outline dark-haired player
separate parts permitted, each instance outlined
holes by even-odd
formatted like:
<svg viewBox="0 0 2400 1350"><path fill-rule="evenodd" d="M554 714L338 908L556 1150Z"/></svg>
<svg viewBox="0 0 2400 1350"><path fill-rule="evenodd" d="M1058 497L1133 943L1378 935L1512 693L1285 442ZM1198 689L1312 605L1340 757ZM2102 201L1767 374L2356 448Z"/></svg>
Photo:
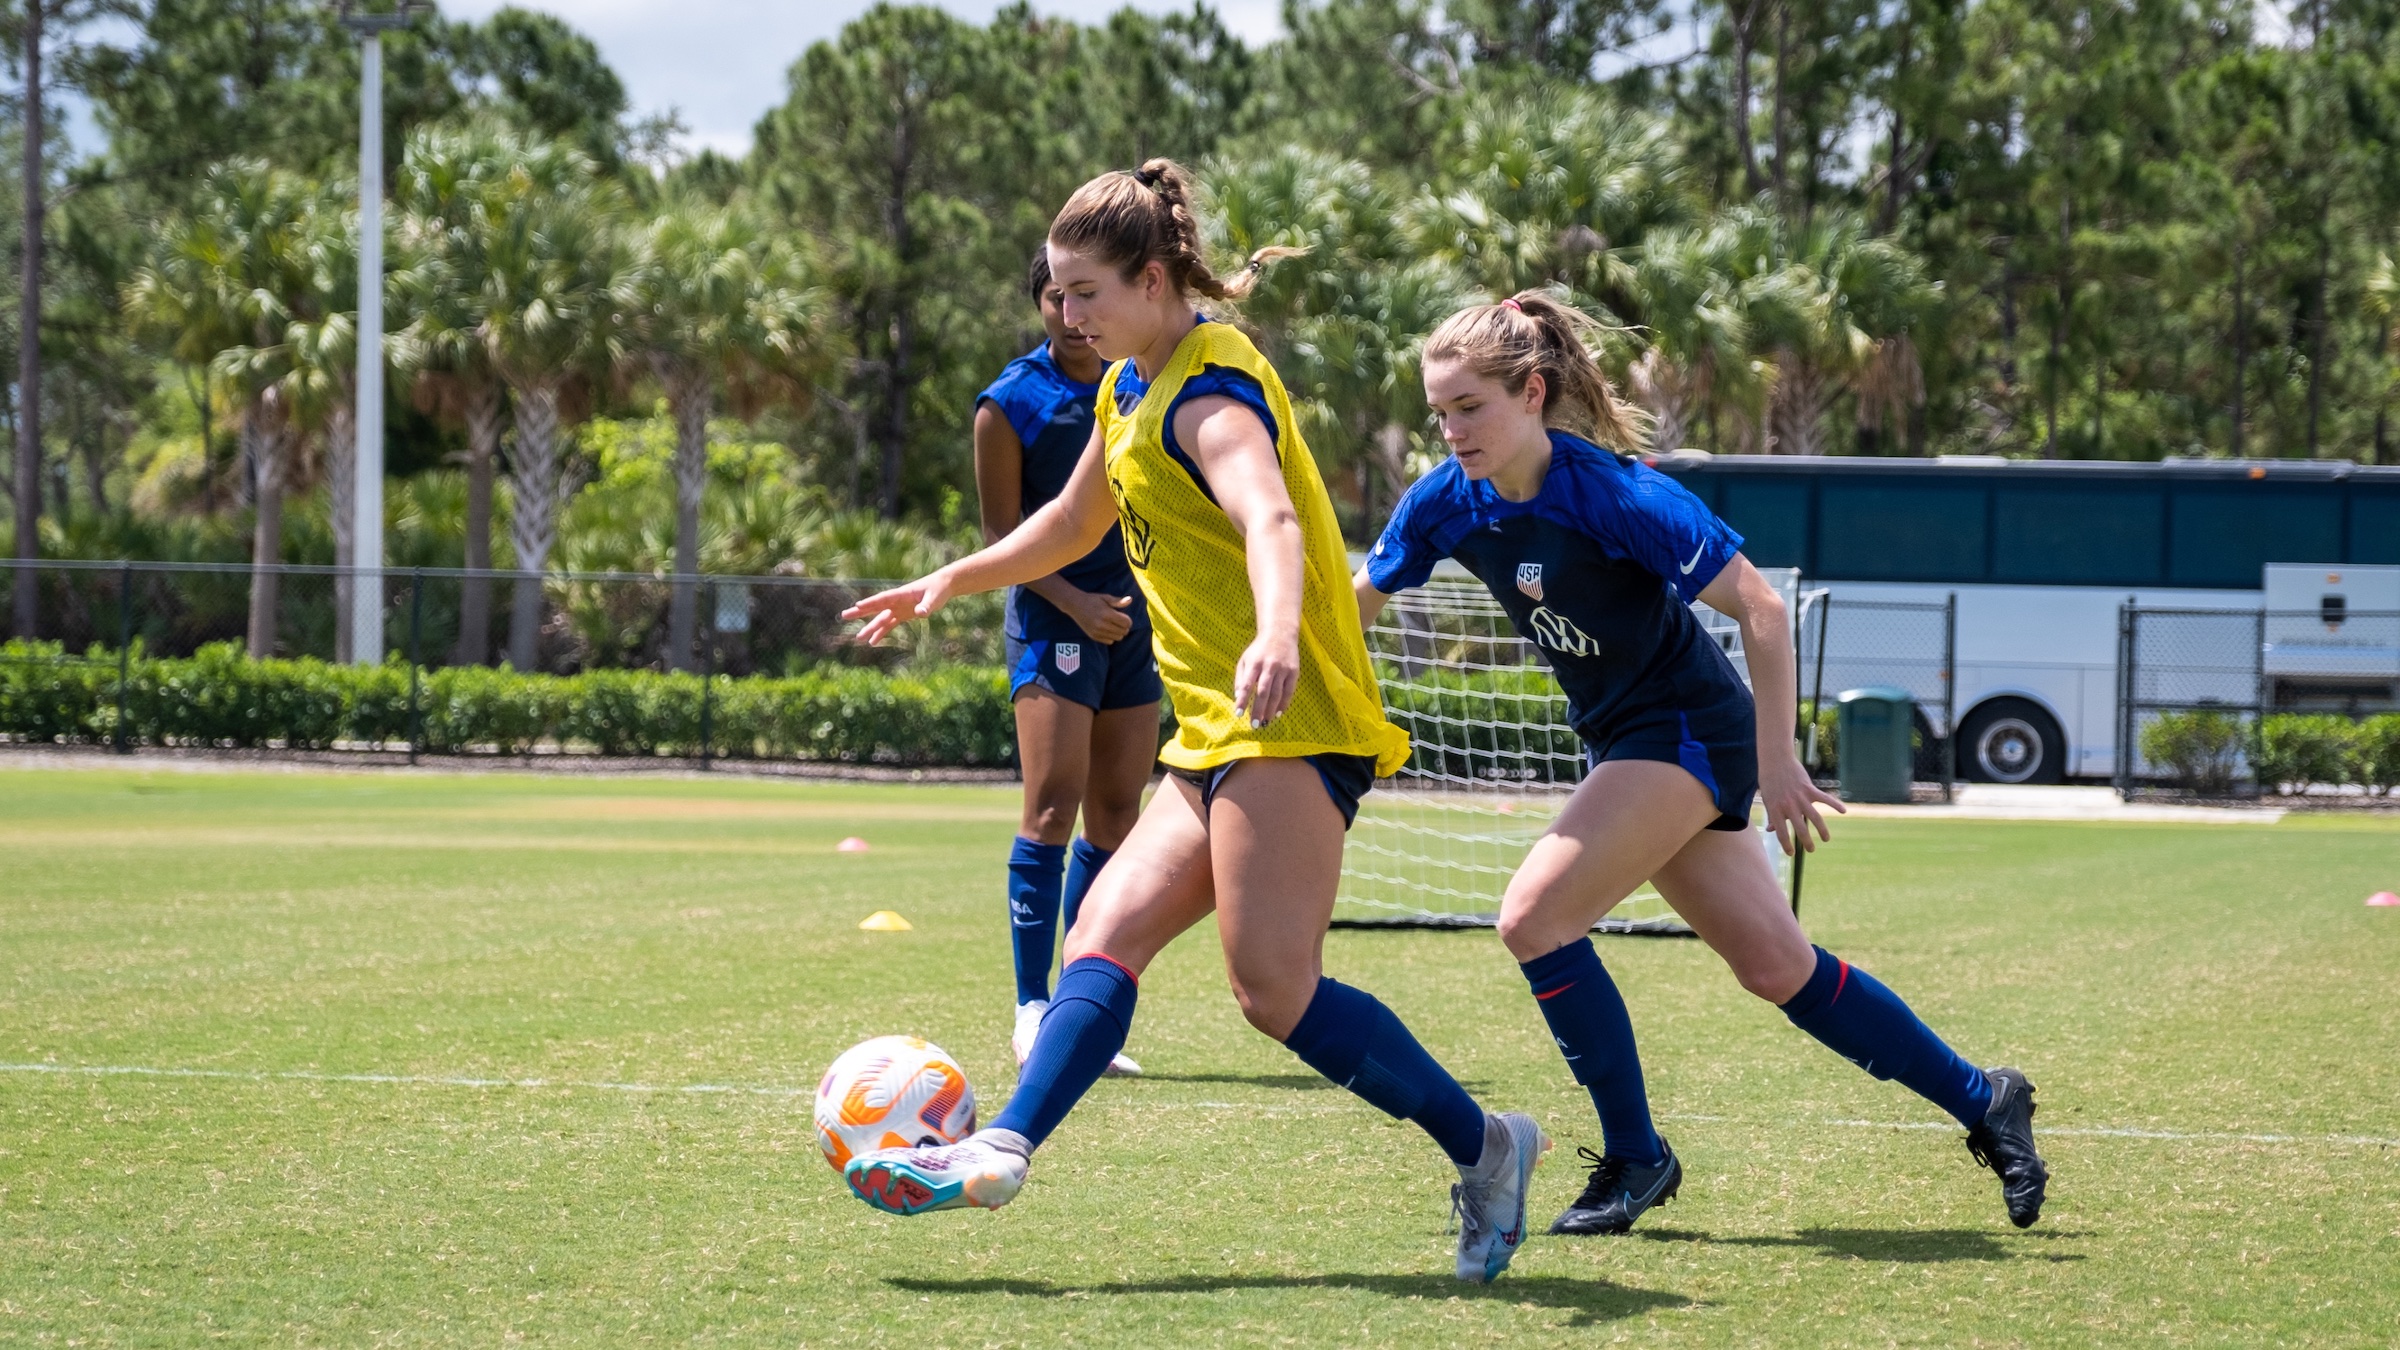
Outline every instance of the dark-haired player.
<svg viewBox="0 0 2400 1350"><path fill-rule="evenodd" d="M1049 968L1060 932L1072 929L1091 883L1133 826L1156 753L1162 687L1151 647L1150 625L1116 529L1089 552L1049 575L1007 590L1005 638L1023 787L1022 820L1007 866L1017 1005L1011 1040L1016 1061L1023 1065L1050 999ZM972 435L984 542L996 543L1062 491L1092 435L1097 384L1106 366L1082 333L1065 323L1044 247L1034 252L1026 284L1047 333L1043 344L1011 362L979 396ZM1109 1065L1111 1075L1138 1075L1139 1065L1120 1052ZM1070 844L1080 810L1084 830Z"/></svg>

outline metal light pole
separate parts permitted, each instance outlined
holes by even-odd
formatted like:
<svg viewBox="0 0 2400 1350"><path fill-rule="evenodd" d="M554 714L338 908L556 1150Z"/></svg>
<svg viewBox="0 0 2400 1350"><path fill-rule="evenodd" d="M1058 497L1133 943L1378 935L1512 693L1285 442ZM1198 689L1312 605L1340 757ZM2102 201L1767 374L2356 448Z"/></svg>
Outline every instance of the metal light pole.
<svg viewBox="0 0 2400 1350"><path fill-rule="evenodd" d="M355 13L346 1L341 7L341 23L362 38L360 131L357 343L354 500L354 567L350 623L352 659L358 664L380 664L383 658L384 475L383 236L382 72L381 34L408 26L420 5L405 1L395 13Z"/></svg>

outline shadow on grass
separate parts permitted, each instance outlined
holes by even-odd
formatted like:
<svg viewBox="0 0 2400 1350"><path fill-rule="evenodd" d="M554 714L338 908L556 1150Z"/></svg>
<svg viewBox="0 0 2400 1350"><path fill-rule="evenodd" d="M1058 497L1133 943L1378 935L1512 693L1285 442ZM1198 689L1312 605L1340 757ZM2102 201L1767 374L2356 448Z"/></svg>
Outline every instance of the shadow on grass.
<svg viewBox="0 0 2400 1350"><path fill-rule="evenodd" d="M1635 1236L1659 1242L1705 1242L1736 1246L1814 1249L1828 1255L1876 1262L1927 1263L2032 1259L2054 1263L2085 1260L2079 1253L2030 1251L2017 1244L2030 1240L2079 1236L2065 1233L2033 1233L2005 1237L1985 1230L1808 1228L1789 1236L1717 1237L1708 1233L1662 1227L1639 1231Z"/></svg>
<svg viewBox="0 0 2400 1350"><path fill-rule="evenodd" d="M1000 1294L1044 1298L1203 1294L1243 1290L1355 1290L1396 1298L1483 1300L1571 1312L1570 1326L1592 1326L1641 1315L1657 1309L1689 1307L1693 1301L1684 1295L1625 1287L1602 1280L1585 1280L1559 1276L1508 1276L1494 1286L1465 1285L1448 1276L1332 1273L1306 1276L1191 1275L1109 1283L1061 1283L1017 1278L941 1279L890 1277L884 1282L893 1288L919 1294Z"/></svg>
<svg viewBox="0 0 2400 1350"><path fill-rule="evenodd" d="M1146 1071L1138 1079L1117 1081L1137 1084L1144 1083L1217 1084L1247 1086L1280 1091L1328 1091L1334 1089L1334 1084L1320 1076L1313 1074L1167 1073ZM1488 1086L1480 1080L1461 1077L1458 1082L1472 1094L1482 1094Z"/></svg>
<svg viewBox="0 0 2400 1350"><path fill-rule="evenodd" d="M1164 1073L1145 1070L1137 1082L1220 1084L1249 1086L1274 1090L1307 1091L1331 1090L1334 1085L1320 1076L1312 1074L1264 1074L1252 1075L1225 1073Z"/></svg>

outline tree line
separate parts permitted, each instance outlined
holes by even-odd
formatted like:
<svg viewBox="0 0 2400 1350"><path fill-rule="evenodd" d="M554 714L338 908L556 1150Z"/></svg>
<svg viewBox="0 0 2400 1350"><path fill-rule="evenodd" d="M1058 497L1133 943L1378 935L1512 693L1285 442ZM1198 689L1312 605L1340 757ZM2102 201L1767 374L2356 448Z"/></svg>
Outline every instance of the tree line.
<svg viewBox="0 0 2400 1350"><path fill-rule="evenodd" d="M1609 368L1653 418L1653 445L1734 453L2335 456L2390 461L2400 4L2313 0L2282 10L2222 0L1475 0L1286 0L1283 38L1245 45L1207 7L1079 25L1015 6L978 25L926 6L881 5L798 56L745 158L676 152L673 115L638 120L593 44L554 18L508 9L479 25L432 18L386 38L390 243L392 470L464 479L457 562L488 565L497 520L515 566L544 567L588 456L581 422L657 412L674 424L675 572L696 568L712 415L732 415L784 449L783 498L934 525L966 481L973 393L1039 333L1017 287L1055 205L1090 174L1169 154L1200 170L1215 242L1230 254L1274 243L1306 247L1238 311L1285 373L1358 532L1439 454L1416 390L1416 344L1452 308L1532 286L1552 287L1609 325ZM356 47L327 7L301 0L120 0L135 37L78 46L103 3L19 0L9 45L30 55L26 3L49 24L52 78L87 97L106 144L34 165L51 205L28 254L24 211L0 213L0 235L41 266L39 454L7 486L43 507L52 552L120 550L160 513L243 524L252 556L283 557L282 495L303 482L338 503L350 489ZM528 652L540 594L517 591L509 647ZM21 381L0 411L18 431L35 408ZM333 508L332 561L348 561L345 514ZM26 168L26 115L0 150ZM685 595L671 620L687 652L693 616ZM22 324L0 326L10 357L25 351Z"/></svg>

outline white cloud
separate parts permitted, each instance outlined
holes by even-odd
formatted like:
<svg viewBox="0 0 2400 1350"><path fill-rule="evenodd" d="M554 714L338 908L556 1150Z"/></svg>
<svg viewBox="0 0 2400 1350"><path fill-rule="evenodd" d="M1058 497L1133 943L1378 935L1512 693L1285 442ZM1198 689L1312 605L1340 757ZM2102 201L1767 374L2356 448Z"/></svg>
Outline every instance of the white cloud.
<svg viewBox="0 0 2400 1350"><path fill-rule="evenodd" d="M786 96L786 70L812 42L833 38L845 23L871 7L873 0L556 0L517 0L520 6L553 14L590 36L626 84L637 114L678 108L691 131L690 144L738 155L747 151L756 121ZM1249 42L1264 42L1280 32L1277 0L1225 0L1216 7L1231 29ZM1041 0L1039 11L1086 22L1099 21L1123 5L1121 0ZM450 17L482 20L508 0L449 0L442 7ZM988 22L1001 0L941 0L943 8L975 22ZM1188 8L1165 0L1136 0L1136 8L1161 12Z"/></svg>

